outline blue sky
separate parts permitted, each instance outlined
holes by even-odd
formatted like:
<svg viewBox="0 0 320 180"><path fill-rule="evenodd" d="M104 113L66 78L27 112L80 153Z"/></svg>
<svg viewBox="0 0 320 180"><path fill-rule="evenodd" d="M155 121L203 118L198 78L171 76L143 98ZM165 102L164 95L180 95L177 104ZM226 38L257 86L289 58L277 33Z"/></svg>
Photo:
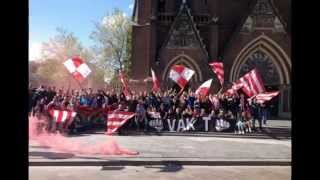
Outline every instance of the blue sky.
<svg viewBox="0 0 320 180"><path fill-rule="evenodd" d="M119 8L127 14L125 15L131 16L133 4L134 0L29 0L29 52L30 56L37 56L39 49L41 43L48 40L56 34L56 27L62 27L66 29L70 32L73 32L75 36L79 38L83 45L90 47L93 43L89 37L90 34L94 28L94 22L101 21L102 17L115 8Z"/></svg>

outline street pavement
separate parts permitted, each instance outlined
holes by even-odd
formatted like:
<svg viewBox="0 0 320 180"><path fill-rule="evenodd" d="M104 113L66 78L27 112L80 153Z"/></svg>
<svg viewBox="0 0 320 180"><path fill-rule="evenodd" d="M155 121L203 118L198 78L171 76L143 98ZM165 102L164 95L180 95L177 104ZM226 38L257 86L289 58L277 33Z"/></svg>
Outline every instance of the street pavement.
<svg viewBox="0 0 320 180"><path fill-rule="evenodd" d="M184 165L250 165L283 165L283 163L291 165L291 138L279 139L270 137L269 139L259 138L239 138L238 135L231 135L238 138L209 137L193 136L177 136L155 135L149 135L137 136L133 135L131 136L114 136L120 146L141 153L138 155L132 156L126 155L122 156L110 155L94 155L74 154L56 151L47 147L42 147L35 143L30 142L29 147L29 165L86 165L90 166L105 165L115 165L115 162L123 162L122 165L141 165L146 164L153 165L168 161L183 162ZM83 135L69 137L72 141L81 143L85 146L91 146L107 141L107 136L103 134L81 134ZM291 121L278 121L268 121L266 131L271 128L284 129L291 131Z"/></svg>
<svg viewBox="0 0 320 180"><path fill-rule="evenodd" d="M94 162L106 162L126 160L137 161L201 161L205 162L214 161L244 161L248 162L259 161L266 162L270 161L285 162L291 162L291 140L257 139L223 138L210 137L166 136L117 136L116 139L120 146L134 151L138 151L141 154L134 156L127 155L123 156L91 155L73 154L56 151L46 147L39 146L35 143L31 143L29 146L29 163L34 165L38 162L73 162L94 164ZM108 138L104 135L97 134L85 136L72 137L73 140L84 144L84 146L93 146L98 143L104 142Z"/></svg>
<svg viewBox="0 0 320 180"><path fill-rule="evenodd" d="M251 180L291 180L291 167L287 166L270 166L266 167L262 166L255 167L249 166L181 166L173 165L171 166L119 166L105 167L97 166L83 167L85 166L77 167L62 167L58 166L45 167L33 166L29 168L29 180L82 180L86 179L95 180L111 180L115 179L120 180L169 180L184 180L188 179L193 180Z"/></svg>
<svg viewBox="0 0 320 180"><path fill-rule="evenodd" d="M248 138L240 135L229 135L229 137L222 137L218 136L213 133L209 136L175 135L144 135L114 136L120 146L134 151L138 151L141 154L135 156L97 155L73 154L54 150L47 147L42 147L34 142L30 142L29 147L29 180L78 180L82 179L103 180L113 179L122 180L159 180L171 179L174 180L197 179L205 180L209 179L228 180L287 180L291 179L291 138L281 138L273 132L281 130L286 137L290 137L291 125L291 121L269 121L265 131L267 134L265 139L260 136ZM91 146L107 141L106 135L99 133L92 134L83 134L79 136L68 137L74 142L81 143L85 146Z"/></svg>

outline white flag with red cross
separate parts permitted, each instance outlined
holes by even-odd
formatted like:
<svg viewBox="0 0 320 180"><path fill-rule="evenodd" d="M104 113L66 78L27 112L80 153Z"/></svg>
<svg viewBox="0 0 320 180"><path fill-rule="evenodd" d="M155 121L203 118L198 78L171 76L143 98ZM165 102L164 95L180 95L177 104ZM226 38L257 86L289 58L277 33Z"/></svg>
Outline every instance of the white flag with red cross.
<svg viewBox="0 0 320 180"><path fill-rule="evenodd" d="M172 80L178 84L181 89L183 89L189 81L195 72L194 70L188 68L181 65L173 65L170 71L170 75L169 76Z"/></svg>
<svg viewBox="0 0 320 180"><path fill-rule="evenodd" d="M198 95L206 96L208 93L210 89L212 82L213 79L210 79L208 80L201 85L196 91L195 94Z"/></svg>
<svg viewBox="0 0 320 180"><path fill-rule="evenodd" d="M87 78L91 71L87 64L85 63L84 62L80 57L76 56L72 58L65 61L63 64L76 80L80 81L80 82Z"/></svg>

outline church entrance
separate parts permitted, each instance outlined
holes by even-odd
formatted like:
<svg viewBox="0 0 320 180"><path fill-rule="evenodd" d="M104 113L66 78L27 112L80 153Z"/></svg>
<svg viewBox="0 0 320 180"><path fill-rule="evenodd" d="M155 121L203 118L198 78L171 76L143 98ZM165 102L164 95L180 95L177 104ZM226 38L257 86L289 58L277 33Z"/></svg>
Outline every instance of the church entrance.
<svg viewBox="0 0 320 180"><path fill-rule="evenodd" d="M246 58L245 62L240 66L240 70L239 77L241 77L250 71L254 68L257 68L265 85L265 88L267 92L279 91L281 88L280 76L278 71L275 65L267 54L260 50L257 50ZM268 105L270 109L269 114L269 118L277 118L279 115L280 101L280 97L278 96L272 99L272 100L268 102Z"/></svg>
<svg viewBox="0 0 320 180"><path fill-rule="evenodd" d="M201 71L199 67L195 62L195 61L188 56L184 54L182 54L172 59L167 65L164 70L162 78L165 83L165 88L171 89L170 88L178 89L177 93L178 92L180 91L180 87L175 83L171 80L169 76L171 67L174 65L181 65L190 69L191 69L196 72L195 73L189 81L185 88L185 90L193 89L194 90L198 86L201 81L202 83L202 76Z"/></svg>

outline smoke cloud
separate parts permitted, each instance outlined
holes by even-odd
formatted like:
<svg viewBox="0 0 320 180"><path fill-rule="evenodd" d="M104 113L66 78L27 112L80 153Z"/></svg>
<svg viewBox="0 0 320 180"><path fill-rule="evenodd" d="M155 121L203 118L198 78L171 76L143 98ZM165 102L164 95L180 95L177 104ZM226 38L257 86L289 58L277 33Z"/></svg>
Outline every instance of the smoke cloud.
<svg viewBox="0 0 320 180"><path fill-rule="evenodd" d="M140 153L133 151L131 151L125 148L120 147L114 137L106 135L106 141L93 145L89 146L85 144L78 142L73 139L64 136L60 134L47 133L47 132L43 130L39 132L37 127L38 123L45 120L40 120L35 117L29 117L29 140L38 143L39 145L49 147L54 150L61 151L67 153L93 155L137 155Z"/></svg>

